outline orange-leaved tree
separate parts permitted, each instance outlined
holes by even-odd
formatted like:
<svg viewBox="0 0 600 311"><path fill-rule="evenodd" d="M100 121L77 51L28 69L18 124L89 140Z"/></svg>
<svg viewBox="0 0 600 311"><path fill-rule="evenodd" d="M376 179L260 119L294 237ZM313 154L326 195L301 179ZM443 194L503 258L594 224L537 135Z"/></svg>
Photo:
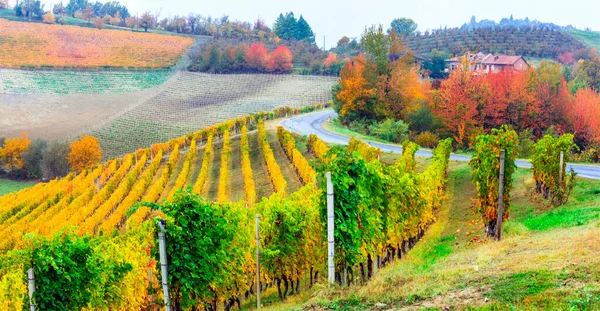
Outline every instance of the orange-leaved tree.
<svg viewBox="0 0 600 311"><path fill-rule="evenodd" d="M4 146L0 148L0 163L2 163L6 169L10 170L21 169L24 163L22 158L22 154L29 149L30 141L27 137L27 133L22 131L21 137L15 138L7 138L4 142Z"/></svg>
<svg viewBox="0 0 600 311"><path fill-rule="evenodd" d="M330 67L335 63L337 62L337 57L336 53L329 53L327 57L325 58L324 63L324 67L328 69Z"/></svg>
<svg viewBox="0 0 600 311"><path fill-rule="evenodd" d="M282 45L277 48L270 54L268 58L267 69L268 72L289 72L293 69L292 60L292 53L287 47Z"/></svg>
<svg viewBox="0 0 600 311"><path fill-rule="evenodd" d="M568 109L568 117L579 144L600 143L600 96L594 90L586 88L578 90L572 103L571 109Z"/></svg>
<svg viewBox="0 0 600 311"><path fill-rule="evenodd" d="M101 162L102 156L102 150L100 146L97 138L87 135L83 135L80 140L75 140L70 146L71 150L68 157L69 164L71 165L72 170L76 172L80 172L97 164Z"/></svg>
<svg viewBox="0 0 600 311"><path fill-rule="evenodd" d="M255 70L262 71L266 68L268 60L268 51L265 46L261 43L255 43L251 45L251 46L246 55L244 55L244 59L247 64L250 68Z"/></svg>
<svg viewBox="0 0 600 311"><path fill-rule="evenodd" d="M365 60L362 54L359 55L346 64L340 73L340 82L341 89L337 94L337 99L341 102L342 106L340 110L342 117L352 114L359 118L363 112L368 109L367 104L369 99L375 95L376 89L370 85L363 75L364 65Z"/></svg>

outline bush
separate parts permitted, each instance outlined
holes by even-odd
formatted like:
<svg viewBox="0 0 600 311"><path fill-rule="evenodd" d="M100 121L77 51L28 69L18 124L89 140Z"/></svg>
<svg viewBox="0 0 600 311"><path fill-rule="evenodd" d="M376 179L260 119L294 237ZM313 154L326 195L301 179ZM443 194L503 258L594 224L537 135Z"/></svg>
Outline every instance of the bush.
<svg viewBox="0 0 600 311"><path fill-rule="evenodd" d="M600 161L600 146L596 144L593 144L589 145L583 150L579 153L574 153L571 158L575 162L579 162L596 163Z"/></svg>
<svg viewBox="0 0 600 311"><path fill-rule="evenodd" d="M429 148L433 148L437 145L439 140L437 135L427 131L419 134L416 136L415 141L417 144L423 147Z"/></svg>
<svg viewBox="0 0 600 311"><path fill-rule="evenodd" d="M375 123L369 127L370 134L374 136L390 142L400 143L401 142L408 138L408 125L401 120L395 121L392 119L388 119L382 122Z"/></svg>
<svg viewBox="0 0 600 311"><path fill-rule="evenodd" d="M528 158L531 156L533 149L534 141L534 137L531 129L527 129L522 131L518 134L519 136L518 157L523 158Z"/></svg>

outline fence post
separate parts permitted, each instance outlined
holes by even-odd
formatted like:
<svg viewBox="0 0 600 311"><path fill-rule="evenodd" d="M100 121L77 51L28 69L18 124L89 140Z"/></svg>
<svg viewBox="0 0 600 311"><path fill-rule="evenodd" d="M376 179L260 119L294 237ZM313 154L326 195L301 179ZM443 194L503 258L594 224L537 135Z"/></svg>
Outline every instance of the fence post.
<svg viewBox="0 0 600 311"><path fill-rule="evenodd" d="M335 245L334 236L334 192L333 185L331 179L331 172L326 172L327 190L327 218L328 252L328 278L329 284L333 284L335 281L335 276L334 249Z"/></svg>
<svg viewBox="0 0 600 311"><path fill-rule="evenodd" d="M504 184L504 180L505 158L505 151L504 149L500 151L500 160L499 181L499 185L498 208L498 212L496 230L496 238L499 242L502 236L502 232L503 210L503 204Z"/></svg>
<svg viewBox="0 0 600 311"><path fill-rule="evenodd" d="M260 273L260 242L259 227L259 223L260 215L256 213L256 282L257 304L257 309L260 309L261 305L261 294Z"/></svg>
<svg viewBox="0 0 600 311"><path fill-rule="evenodd" d="M33 302L33 295L35 291L35 277L33 268L30 268L28 271L28 275L29 295L29 299L30 311L34 311L37 309L36 308Z"/></svg>
<svg viewBox="0 0 600 311"><path fill-rule="evenodd" d="M562 187L563 175L564 156L564 151L561 151L560 154L560 160L559 177L559 183L560 187Z"/></svg>
<svg viewBox="0 0 600 311"><path fill-rule="evenodd" d="M163 291L165 307L165 311L171 311L171 307L170 303L168 287L168 281L167 274L168 276L167 263L166 247L165 234L165 222L161 219L159 222L160 232L158 233L159 243L160 260L161 266L161 275Z"/></svg>

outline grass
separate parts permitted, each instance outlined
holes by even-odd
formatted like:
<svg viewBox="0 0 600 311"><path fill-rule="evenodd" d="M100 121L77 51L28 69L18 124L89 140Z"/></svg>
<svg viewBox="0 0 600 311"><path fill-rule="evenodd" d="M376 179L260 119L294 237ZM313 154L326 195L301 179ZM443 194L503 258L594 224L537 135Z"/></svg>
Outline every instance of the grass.
<svg viewBox="0 0 600 311"><path fill-rule="evenodd" d="M373 310L378 309L405 310L600 310L600 210L600 181L581 180L574 190L570 202L561 208L552 207L532 191L534 184L529 170L519 169L515 172L510 221L506 222L504 239L500 242L489 240L485 235L480 217L473 212L473 201L475 190L470 178L471 171L467 164L450 161L449 181L443 206L437 213L437 222L433 223L424 236L404 258L380 270L378 274L363 287L337 288L320 287L309 292L309 298L305 301L286 304L286 308L274 307L268 310Z"/></svg>
<svg viewBox="0 0 600 311"><path fill-rule="evenodd" d="M600 32L594 31L575 30L571 30L567 32L575 37L578 40L593 48L600 49Z"/></svg>
<svg viewBox="0 0 600 311"><path fill-rule="evenodd" d="M5 179L0 179L0 196L4 195L9 193L16 192L25 188L31 187L35 185L37 183L35 182L27 182L17 181Z"/></svg>

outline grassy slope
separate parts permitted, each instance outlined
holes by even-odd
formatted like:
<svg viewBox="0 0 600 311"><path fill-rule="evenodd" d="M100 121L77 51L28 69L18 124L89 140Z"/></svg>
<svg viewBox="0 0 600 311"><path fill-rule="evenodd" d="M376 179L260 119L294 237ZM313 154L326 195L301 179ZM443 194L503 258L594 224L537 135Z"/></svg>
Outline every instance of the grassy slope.
<svg viewBox="0 0 600 311"><path fill-rule="evenodd" d="M348 289L327 289L320 287L312 291L312 297L306 302L307 293L283 305L277 305L272 309L287 310L304 308L310 310L352 310L381 309L374 304L383 303L387 306L382 309L435 310L457 309L486 310L600 310L600 192L600 181L583 181L576 187L571 202L560 208L549 208L546 202L530 192L533 186L529 170L518 170L515 177L511 220L505 223L505 239L501 242L494 242L486 239L478 216L472 212L472 199L475 195L475 190L470 180L470 170L465 163L450 162L450 177L445 204L438 213L438 221L431 226L425 236L405 258L380 271L378 275L364 287L352 287Z"/></svg>
<svg viewBox="0 0 600 311"><path fill-rule="evenodd" d="M573 30L567 32L570 34L580 41L593 48L600 50L600 32L593 31Z"/></svg>
<svg viewBox="0 0 600 311"><path fill-rule="evenodd" d="M13 192L19 191L19 190L30 187L36 184L35 182L26 182L16 181L4 179L0 179L0 196Z"/></svg>

